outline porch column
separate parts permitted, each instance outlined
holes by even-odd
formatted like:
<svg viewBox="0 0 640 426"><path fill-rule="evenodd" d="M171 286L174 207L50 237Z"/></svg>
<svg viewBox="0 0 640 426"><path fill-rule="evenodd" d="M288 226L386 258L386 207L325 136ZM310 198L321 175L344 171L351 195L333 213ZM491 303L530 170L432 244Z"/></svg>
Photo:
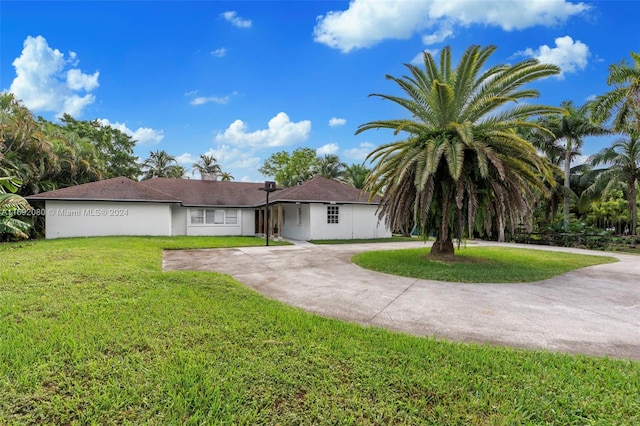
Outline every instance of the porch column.
<svg viewBox="0 0 640 426"><path fill-rule="evenodd" d="M259 208L258 211L258 234L264 234L264 227L263 212L263 208Z"/></svg>
<svg viewBox="0 0 640 426"><path fill-rule="evenodd" d="M282 237L283 217L283 211L282 204L278 204L278 238L281 239Z"/></svg>

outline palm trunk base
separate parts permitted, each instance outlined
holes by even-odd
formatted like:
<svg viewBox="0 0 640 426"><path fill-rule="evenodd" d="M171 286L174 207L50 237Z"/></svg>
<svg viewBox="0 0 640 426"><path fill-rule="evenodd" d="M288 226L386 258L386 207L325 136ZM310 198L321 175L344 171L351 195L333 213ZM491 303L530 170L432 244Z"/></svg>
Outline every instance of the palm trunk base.
<svg viewBox="0 0 640 426"><path fill-rule="evenodd" d="M429 257L435 258L439 258L450 257L455 255L453 241L436 241L433 245L429 254Z"/></svg>

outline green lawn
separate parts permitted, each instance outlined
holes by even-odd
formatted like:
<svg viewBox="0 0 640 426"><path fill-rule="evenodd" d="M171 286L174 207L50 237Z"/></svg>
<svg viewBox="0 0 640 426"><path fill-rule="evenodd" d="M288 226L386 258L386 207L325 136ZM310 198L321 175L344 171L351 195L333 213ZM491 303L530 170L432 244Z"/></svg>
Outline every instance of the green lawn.
<svg viewBox="0 0 640 426"><path fill-rule="evenodd" d="M532 282L547 279L580 268L600 264L617 262L616 258L605 256L579 255L570 253L502 247L466 247L455 251L459 261L452 262L428 259L429 248L408 249L388 251L375 251L362 253L353 257L352 261L362 267L380 272L409 277L441 281L475 283L501 283Z"/></svg>
<svg viewBox="0 0 640 426"><path fill-rule="evenodd" d="M265 243L260 239L191 238L93 238L0 244L0 424L455 424L640 424L640 362L450 343L358 326L316 316L265 298L224 275L202 272L161 272L162 248L222 247Z"/></svg>

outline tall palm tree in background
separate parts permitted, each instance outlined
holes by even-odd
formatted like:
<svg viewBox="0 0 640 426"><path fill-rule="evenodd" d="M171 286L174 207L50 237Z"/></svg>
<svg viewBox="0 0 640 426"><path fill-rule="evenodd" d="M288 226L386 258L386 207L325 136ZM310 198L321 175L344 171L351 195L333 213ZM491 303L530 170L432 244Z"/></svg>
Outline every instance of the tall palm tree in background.
<svg viewBox="0 0 640 426"><path fill-rule="evenodd" d="M223 181L231 181L235 179L234 176L230 175L232 174L228 172L221 172L219 175L220 180Z"/></svg>
<svg viewBox="0 0 640 426"><path fill-rule="evenodd" d="M605 165L604 169L600 170L595 182L587 191L601 193L606 196L611 191L618 188L623 190L627 197L628 211L631 222L630 231L631 235L637 235L638 221L638 198L637 187L640 182L640 132L630 127L627 132L628 136L617 140L609 147L602 150L590 158L592 166Z"/></svg>
<svg viewBox="0 0 640 426"><path fill-rule="evenodd" d="M181 172L180 176L176 176L177 168L179 167L174 156L169 155L166 151L162 150L151 151L149 156L141 165L144 174L141 180L145 180L158 177L183 177Z"/></svg>
<svg viewBox="0 0 640 426"><path fill-rule="evenodd" d="M533 140L536 146L542 150L551 160L561 159L564 172L563 211L565 233L569 231L570 211L570 201L572 196L576 196L571 189L571 163L581 152L585 137L606 135L610 133L608 129L592 121L590 115L590 103L577 107L570 101L565 101L561 103L562 112L541 118L538 122L545 130L537 132Z"/></svg>
<svg viewBox="0 0 640 426"><path fill-rule="evenodd" d="M613 129L617 131L625 131L629 129L635 129L636 132L640 132L640 54L631 51L632 63L630 64L623 60L620 64L614 64L609 67L609 74L607 82L608 86L615 86L612 90L596 98L592 105L593 119L599 122L604 122L613 117L612 124Z"/></svg>
<svg viewBox="0 0 640 426"><path fill-rule="evenodd" d="M167 177L180 179L185 178L185 177L187 173L187 169L184 167L180 165L172 165L170 169Z"/></svg>
<svg viewBox="0 0 640 426"><path fill-rule="evenodd" d="M90 140L53 123L42 121L40 125L47 138L52 144L54 154L57 159L57 164L55 168L51 168L45 172L41 179L54 182L58 188L71 186L96 181L104 178L107 172L105 162L96 146L92 144Z"/></svg>
<svg viewBox="0 0 640 426"><path fill-rule="evenodd" d="M370 171L364 164L353 164L346 167L343 174L340 179L341 181L350 185L358 189L364 189L367 177Z"/></svg>
<svg viewBox="0 0 640 426"><path fill-rule="evenodd" d="M536 90L524 88L527 83L559 73L559 68L530 59L511 65L484 66L496 47L469 46L456 67L452 67L450 47L441 50L439 65L430 53L424 52L424 68L405 64L411 75L398 78L387 75L389 79L398 84L408 97L377 94L370 95L395 102L409 112L411 118L374 121L359 126L357 134L370 129L394 129L394 135L404 131L408 136L403 140L383 145L374 150L368 157L375 165L367 181L367 188L375 194L385 189L379 213L392 229L400 229L413 218L425 235L434 230L436 238L430 256L453 255L453 238L462 239L466 227L468 236L476 231L489 234L497 229L499 240L504 240L504 228L508 225L512 228L529 220L536 191L545 192L544 178L551 179L551 173L547 162L538 155L533 145L518 134L518 130L524 128L539 128L538 124L529 119L533 116L558 112L558 108L517 102L540 96Z"/></svg>
<svg viewBox="0 0 640 426"><path fill-rule="evenodd" d="M343 174L346 167L346 164L340 161L339 156L334 154L326 154L322 157L318 157L317 162L313 167L312 173L316 176L322 176L329 179L339 179Z"/></svg>
<svg viewBox="0 0 640 426"><path fill-rule="evenodd" d="M192 174L199 173L202 180L217 180L218 175L222 172L220 166L217 162L217 159L213 155L203 154L199 157L199 162L193 164L192 169Z"/></svg>

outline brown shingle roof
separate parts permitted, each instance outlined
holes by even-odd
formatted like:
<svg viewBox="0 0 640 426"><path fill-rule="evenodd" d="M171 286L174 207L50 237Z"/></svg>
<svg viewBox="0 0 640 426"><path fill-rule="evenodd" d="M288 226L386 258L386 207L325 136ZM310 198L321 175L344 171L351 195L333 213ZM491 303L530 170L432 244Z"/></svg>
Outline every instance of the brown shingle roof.
<svg viewBox="0 0 640 426"><path fill-rule="evenodd" d="M264 202L265 196L265 192L258 189L265 186L263 183L232 182L224 181L210 181L166 178L156 178L140 182L141 185L160 191L182 201L182 204L186 206L230 206L234 207L253 206L257 206Z"/></svg>
<svg viewBox="0 0 640 426"><path fill-rule="evenodd" d="M317 176L297 186L284 189L273 194L272 199L274 201L318 202L364 203L362 204L370 203L369 199L370 193L361 190L337 181L319 176ZM370 202L377 205L381 199L377 196Z"/></svg>
<svg viewBox="0 0 640 426"><path fill-rule="evenodd" d="M124 177L119 177L41 193L27 197L28 200L67 200L169 202L180 203L185 206L201 207L216 206L239 207L252 207L264 205L266 200L265 193L259 189L264 187L263 183L208 181L168 178L156 178L140 182L136 182ZM369 203L369 194L360 190L339 182L321 177L316 177L298 186L284 189L271 194L270 201L297 202L314 202ZM375 204L380 203L380 197L376 196L371 202Z"/></svg>
<svg viewBox="0 0 640 426"><path fill-rule="evenodd" d="M116 201L134 201L157 202L180 202L178 199L164 193L142 185L139 183L124 177L117 177L109 179L79 185L33 195L25 198L29 200L83 200Z"/></svg>

